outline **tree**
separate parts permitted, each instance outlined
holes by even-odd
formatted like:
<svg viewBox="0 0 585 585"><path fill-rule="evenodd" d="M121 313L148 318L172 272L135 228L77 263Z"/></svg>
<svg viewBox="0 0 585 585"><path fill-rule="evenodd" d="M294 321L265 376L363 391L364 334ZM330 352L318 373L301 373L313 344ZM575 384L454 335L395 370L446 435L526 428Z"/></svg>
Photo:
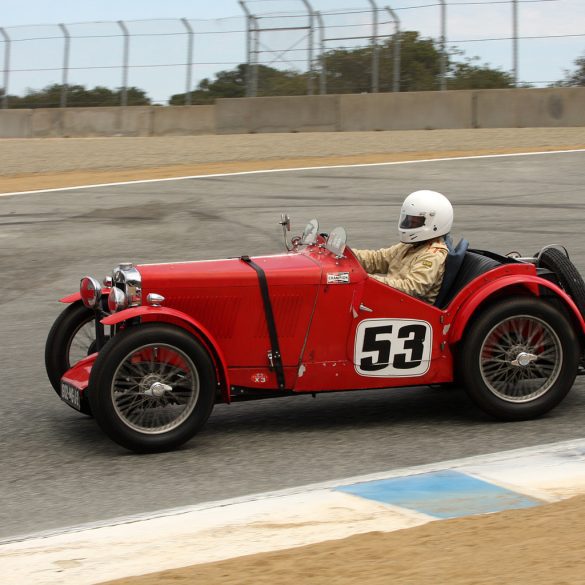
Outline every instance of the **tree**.
<svg viewBox="0 0 585 585"><path fill-rule="evenodd" d="M427 91L439 89L440 85L441 65L442 54L438 45L432 38L422 38L417 31L405 31L400 34L401 59L400 64L400 91ZM326 52L324 56L327 75L327 93L367 93L371 91L372 63L372 53L370 47L353 49L338 49ZM455 61L450 57L447 61L447 85L449 89L477 89L506 88L515 86L511 75L498 69L492 69L486 64L479 66L474 64L477 58ZM393 72L394 38L384 42L380 48L380 62L379 87L380 91L391 91L393 84ZM461 51L451 50L451 55L463 56Z"/></svg>
<svg viewBox="0 0 585 585"><path fill-rule="evenodd" d="M246 93L246 64L239 64L235 69L217 72L216 78L212 81L207 78L203 79L191 94L191 104L209 104L220 98L244 97ZM258 90L257 95L262 96L289 95L305 95L307 86L307 76L290 70L279 70L268 66L258 65ZM186 93L172 95L169 101L170 105L184 105L186 101Z"/></svg>
<svg viewBox="0 0 585 585"><path fill-rule="evenodd" d="M566 70L565 73L565 78L557 83L556 85L565 86L565 87L572 86L585 86L585 55L578 58L573 62L576 68L573 72Z"/></svg>
<svg viewBox="0 0 585 585"><path fill-rule="evenodd" d="M119 106L121 102L122 89L112 90L102 86L97 86L92 89L87 89L81 85L69 85L67 89L67 107L76 107ZM24 96L8 96L8 103L11 108L49 108L60 107L62 88L62 84L52 84L40 90L28 89ZM151 101L143 90L130 86L127 90L127 105L149 105Z"/></svg>
<svg viewBox="0 0 585 585"><path fill-rule="evenodd" d="M426 91L439 89L440 85L441 61L442 55L435 41L429 38L425 39L420 37L419 33L415 31L406 31L401 33L401 60L400 91ZM393 43L389 41L385 52L387 61L390 64L393 51ZM390 74L390 67L388 67L388 77Z"/></svg>
<svg viewBox="0 0 585 585"><path fill-rule="evenodd" d="M478 59L468 59L464 62L456 62L451 65L450 75L447 81L447 89L484 89L511 88L515 87L513 75L498 69L491 69L486 64L479 66L472 63Z"/></svg>
<svg viewBox="0 0 585 585"><path fill-rule="evenodd" d="M400 34L401 55L400 76L400 91L417 91L438 89L439 81L441 53L432 39L422 39L416 31L405 31ZM324 57L327 74L327 93L366 93L371 91L372 63L371 47L352 49L336 49L326 52ZM394 40L390 39L380 46L380 66L379 85L380 91L391 91L393 79L393 60Z"/></svg>

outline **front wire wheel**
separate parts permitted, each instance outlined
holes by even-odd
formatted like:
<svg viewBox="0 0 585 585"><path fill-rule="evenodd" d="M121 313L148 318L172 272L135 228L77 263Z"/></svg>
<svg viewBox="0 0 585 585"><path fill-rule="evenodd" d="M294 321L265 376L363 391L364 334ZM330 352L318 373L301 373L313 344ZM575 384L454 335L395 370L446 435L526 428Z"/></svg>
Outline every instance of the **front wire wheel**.
<svg viewBox="0 0 585 585"><path fill-rule="evenodd" d="M61 378L65 372L82 359L97 351L95 322L96 314L93 310L86 308L81 301L76 301L65 308L55 321L48 335L45 347L45 366L50 383L58 395L61 396ZM82 398L80 411L84 414L91 416L91 409L88 401ZM106 334L105 339L109 339Z"/></svg>
<svg viewBox="0 0 585 585"><path fill-rule="evenodd" d="M85 307L79 300L65 308L55 321L48 335L45 348L45 362L47 374L52 385L56 392L60 395L60 381L62 376L70 367L89 354L95 346L95 312Z"/></svg>
<svg viewBox="0 0 585 585"><path fill-rule="evenodd" d="M93 413L99 425L112 440L129 449L138 452L153 452L169 450L182 444L195 435L208 419L214 404L216 380L214 366L205 349L192 335L177 327L159 323L151 323L128 328L113 338L98 355L91 372L89 387L89 398Z"/></svg>
<svg viewBox="0 0 585 585"><path fill-rule="evenodd" d="M489 307L471 324L462 344L459 365L468 394L477 405L491 415L506 420L519 420L537 417L554 408L570 390L575 379L579 357L578 344L573 327L564 314L553 306L539 299L527 298L515 298Z"/></svg>
<svg viewBox="0 0 585 585"><path fill-rule="evenodd" d="M131 351L122 361L115 372L111 386L111 398L115 411L121 422L137 432L148 434L158 434L173 430L182 424L192 412L199 396L200 385L198 372L191 359L183 352L177 348L161 344L149 344Z"/></svg>

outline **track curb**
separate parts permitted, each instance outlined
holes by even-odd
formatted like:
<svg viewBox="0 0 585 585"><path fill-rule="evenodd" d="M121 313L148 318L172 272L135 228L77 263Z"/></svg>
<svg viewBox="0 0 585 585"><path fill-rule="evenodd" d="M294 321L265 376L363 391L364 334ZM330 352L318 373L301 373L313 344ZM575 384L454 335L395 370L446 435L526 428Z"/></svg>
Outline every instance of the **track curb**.
<svg viewBox="0 0 585 585"><path fill-rule="evenodd" d="M88 585L108 580L253 554L297 547L374 531L387 532L409 528L445 518L453 518L535 506L563 500L585 492L585 439L460 459L326 482L214 502L70 527L55 531L20 536L0 541L0 560L3 567L3 583Z"/></svg>

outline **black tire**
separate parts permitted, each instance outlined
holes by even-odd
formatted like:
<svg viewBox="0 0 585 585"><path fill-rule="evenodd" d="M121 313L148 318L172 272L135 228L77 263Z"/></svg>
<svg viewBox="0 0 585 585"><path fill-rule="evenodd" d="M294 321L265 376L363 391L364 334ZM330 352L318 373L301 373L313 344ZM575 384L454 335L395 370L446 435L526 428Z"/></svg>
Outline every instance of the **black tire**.
<svg viewBox="0 0 585 585"><path fill-rule="evenodd" d="M582 315L585 315L585 282L574 265L569 259L561 250L554 248L547 248L542 253L539 260L539 265L555 273L562 288L571 296Z"/></svg>
<svg viewBox="0 0 585 585"><path fill-rule="evenodd" d="M489 307L472 322L462 342L458 358L458 367L468 394L479 407L490 415L503 420L525 420L541 416L559 404L569 391L574 383L579 360L578 343L574 329L562 312L552 305L535 298L513 298Z"/></svg>
<svg viewBox="0 0 585 585"><path fill-rule="evenodd" d="M62 376L76 361L90 354L95 347L95 328L93 324L96 314L91 310L85 307L80 300L67 306L55 321L48 335L45 347L45 365L48 377L56 393L60 396L60 381ZM89 405L82 402L82 413L90 415Z"/></svg>
<svg viewBox="0 0 585 585"><path fill-rule="evenodd" d="M210 416L215 400L216 379L214 366L206 351L196 339L185 331L175 326L157 323L152 323L129 328L111 339L97 357L91 372L89 388L89 398L92 411L98 424L107 435L118 444L130 450L141 453L167 451L177 447L192 438L202 427Z"/></svg>

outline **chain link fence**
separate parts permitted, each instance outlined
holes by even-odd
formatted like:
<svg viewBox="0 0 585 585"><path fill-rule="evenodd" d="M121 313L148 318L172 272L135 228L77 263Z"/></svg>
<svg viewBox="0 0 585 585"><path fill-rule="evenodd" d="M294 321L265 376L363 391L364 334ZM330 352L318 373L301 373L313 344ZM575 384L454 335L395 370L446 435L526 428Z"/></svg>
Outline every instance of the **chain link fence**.
<svg viewBox="0 0 585 585"><path fill-rule="evenodd" d="M557 79L519 78L518 44L527 55L534 51L535 43L546 43L548 59L554 59L556 47L569 44L574 48L574 59L581 55L585 31L577 30L571 13L565 13L568 33L519 35L518 5L556 1L561 10L564 0L436 1L414 6L393 8L375 0L356 0L361 6L351 9L322 9L321 0L299 0L295 11L266 11L266 1L234 0L234 9L240 9L241 15L213 20L171 19L68 23L0 28L0 50L3 54L3 69L0 89L2 107L14 107L12 96L21 96L31 90L52 87L53 92L45 92L44 101L32 103L33 107L67 107L80 88L96 88L89 105L130 105L148 102L161 105L169 103L191 104L198 90L204 90L220 71L248 96L272 95L275 89L271 71L291 72L287 79L279 79L279 91L290 95L356 92L354 82L350 88L346 77L339 80L331 70L331 59L360 54L355 75L368 78L357 92L404 91L404 82L401 78L401 43L407 30L419 30L416 25L427 21L426 30L420 30L422 37L431 38L442 56L435 89L447 89L448 61L461 57L461 48L469 55L489 55L502 70L508 71L516 85L548 85ZM495 9L506 11L510 35L480 35L482 17ZM475 35L456 27L466 9L476 13ZM556 65L557 71L571 66L571 60Z"/></svg>

